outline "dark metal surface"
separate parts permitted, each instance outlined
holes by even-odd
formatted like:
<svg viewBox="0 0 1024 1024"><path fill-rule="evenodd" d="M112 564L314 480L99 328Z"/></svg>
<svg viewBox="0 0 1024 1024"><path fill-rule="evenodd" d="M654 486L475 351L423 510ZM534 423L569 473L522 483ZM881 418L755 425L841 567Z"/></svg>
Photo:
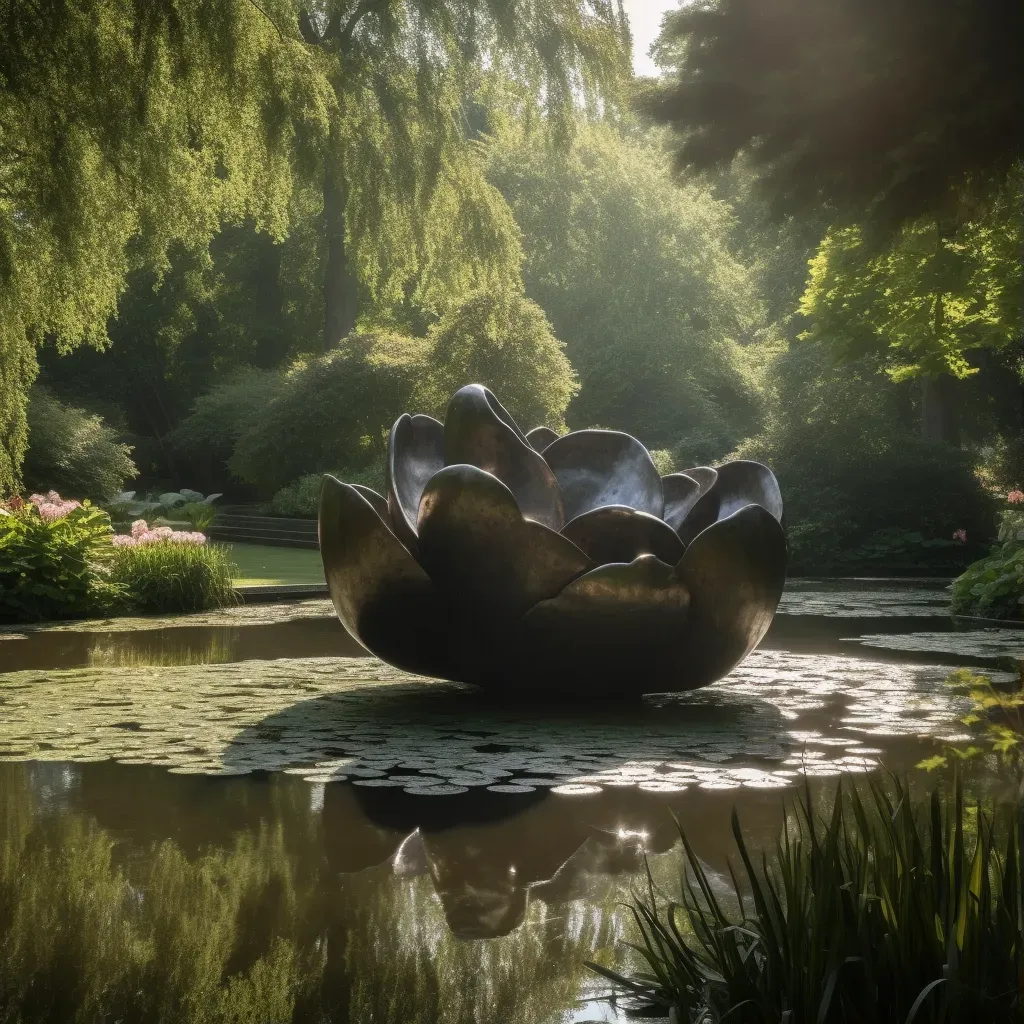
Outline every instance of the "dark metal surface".
<svg viewBox="0 0 1024 1024"><path fill-rule="evenodd" d="M541 426L531 430L526 434L526 438L531 445L536 451L541 452L558 438L559 436L555 431L547 427Z"/></svg>
<svg viewBox="0 0 1024 1024"><path fill-rule="evenodd" d="M467 614L498 627L519 618L536 603L559 593L566 584L592 567L585 554L570 541L538 523L524 519L509 488L492 475L471 465L448 466L431 480L423 496L418 524L420 561L440 590Z"/></svg>
<svg viewBox="0 0 1024 1024"><path fill-rule="evenodd" d="M717 468L717 478L709 489L696 502L681 525L677 529L684 542L688 544L703 530L714 523L726 518L750 503L759 505L767 510L776 520L781 521L783 509L781 493L774 475L765 465L751 461L740 460L727 463Z"/></svg>
<svg viewBox="0 0 1024 1024"><path fill-rule="evenodd" d="M718 477L717 471L713 468L705 466L699 466L686 469L679 472L697 481L700 486L700 495L703 496L713 485L716 481Z"/></svg>
<svg viewBox="0 0 1024 1024"><path fill-rule="evenodd" d="M370 488L363 485L353 484L352 486L374 509L386 525L393 528L393 524L387 499L377 492Z"/></svg>
<svg viewBox="0 0 1024 1024"><path fill-rule="evenodd" d="M429 416L403 414L394 424L389 437L386 476L387 501L393 526L397 536L410 551L416 551L416 523L420 499L427 481L444 466L444 427L440 422Z"/></svg>
<svg viewBox="0 0 1024 1024"><path fill-rule="evenodd" d="M519 683L526 689L577 696L606 697L636 696L670 686L671 657L685 635L690 594L672 567L647 554L628 564L603 565L569 584L556 598L539 603L524 618L516 665Z"/></svg>
<svg viewBox="0 0 1024 1024"><path fill-rule="evenodd" d="M545 449L544 458L553 470L562 492L566 518L570 520L584 513L603 506L624 505L660 518L664 510L664 500L661 478L646 448L631 436L620 432L599 430L581 430L562 436Z"/></svg>
<svg viewBox="0 0 1024 1024"><path fill-rule="evenodd" d="M779 603L786 578L787 550L783 527L771 513L757 505L749 505L704 530L688 548L676 571L692 596L685 649L685 676L687 688L706 685L726 675L754 649L769 627Z"/></svg>
<svg viewBox="0 0 1024 1024"><path fill-rule="evenodd" d="M562 534L584 551L595 564L627 563L644 554L650 554L670 565L674 565L682 558L685 548L674 529L661 519L625 506L616 505L602 507L583 514L570 521L562 530Z"/></svg>
<svg viewBox="0 0 1024 1024"><path fill-rule="evenodd" d="M557 531L565 522L561 492L554 474L546 461L529 443L509 415L486 388L479 385L469 385L459 390L449 404L444 425L445 465L471 465L491 474L507 486L514 496L522 515Z"/></svg>
<svg viewBox="0 0 1024 1024"><path fill-rule="evenodd" d="M339 618L351 635L376 656L404 670L457 679L461 677L449 651L449 615L433 583L364 497L353 487L326 475L322 488L319 510L319 537L328 588Z"/></svg>
<svg viewBox="0 0 1024 1024"><path fill-rule="evenodd" d="M665 505L663 519L673 530L678 530L688 514L704 492L699 481L686 474L676 473L662 478Z"/></svg>

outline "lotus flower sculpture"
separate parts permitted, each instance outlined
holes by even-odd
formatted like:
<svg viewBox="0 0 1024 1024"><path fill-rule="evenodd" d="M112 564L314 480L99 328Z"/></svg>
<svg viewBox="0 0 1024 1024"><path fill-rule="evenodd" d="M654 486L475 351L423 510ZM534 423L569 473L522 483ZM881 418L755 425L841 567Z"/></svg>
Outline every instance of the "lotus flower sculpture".
<svg viewBox="0 0 1024 1024"><path fill-rule="evenodd" d="M780 491L771 470L755 462L739 461L660 476L646 448L624 432L585 429L560 436L543 426L524 434L490 391L478 384L458 390L448 405L444 424L426 415L401 415L389 435L385 495L326 476L319 509L320 546L329 590L342 623L371 653L404 670L521 694L608 697L693 689L713 682L735 668L761 640L775 613L784 585L787 554Z"/></svg>

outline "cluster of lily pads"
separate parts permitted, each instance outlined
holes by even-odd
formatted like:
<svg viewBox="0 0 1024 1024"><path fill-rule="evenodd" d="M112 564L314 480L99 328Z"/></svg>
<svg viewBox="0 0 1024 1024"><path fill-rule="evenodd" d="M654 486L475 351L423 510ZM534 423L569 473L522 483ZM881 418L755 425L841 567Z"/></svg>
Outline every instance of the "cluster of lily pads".
<svg viewBox="0 0 1024 1024"><path fill-rule="evenodd" d="M770 469L755 462L738 461L661 476L645 446L625 432L586 429L561 436L544 426L525 434L487 388L470 384L453 395L443 423L426 415L402 415L390 431L385 495L326 476L320 500L320 539L326 577L340 621L370 652L405 670L519 693L606 696L689 689L713 682L733 669L762 639L782 595L787 561L780 489Z"/></svg>

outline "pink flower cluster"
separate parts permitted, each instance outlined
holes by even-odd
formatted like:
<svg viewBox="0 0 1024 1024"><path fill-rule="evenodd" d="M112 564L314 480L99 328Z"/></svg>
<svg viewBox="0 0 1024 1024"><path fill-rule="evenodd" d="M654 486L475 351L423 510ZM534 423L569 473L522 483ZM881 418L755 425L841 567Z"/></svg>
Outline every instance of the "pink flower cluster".
<svg viewBox="0 0 1024 1024"><path fill-rule="evenodd" d="M1017 504L1024 503L1024 491L1017 489L1010 491L1007 495L1007 501L1012 504Z"/></svg>
<svg viewBox="0 0 1024 1024"><path fill-rule="evenodd" d="M81 507L81 502L63 499L56 491L52 490L45 495L39 494L32 494L29 500L38 510L40 517L47 522L52 522L66 516L75 509Z"/></svg>
<svg viewBox="0 0 1024 1024"><path fill-rule="evenodd" d="M168 527L156 527L150 528L146 521L141 519L133 522L130 535L116 535L111 539L114 545L120 547L133 547L163 543L194 545L201 545L206 543L207 539L205 535L199 532L175 531Z"/></svg>
<svg viewBox="0 0 1024 1024"><path fill-rule="evenodd" d="M953 540L958 542L962 544L966 543L967 539L967 535L965 530L961 528L957 530L953 533Z"/></svg>

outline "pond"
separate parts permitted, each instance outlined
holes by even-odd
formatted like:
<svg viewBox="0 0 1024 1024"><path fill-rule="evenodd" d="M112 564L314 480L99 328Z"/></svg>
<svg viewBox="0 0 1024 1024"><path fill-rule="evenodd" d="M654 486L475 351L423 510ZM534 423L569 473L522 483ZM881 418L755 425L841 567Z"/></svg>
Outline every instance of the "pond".
<svg viewBox="0 0 1024 1024"><path fill-rule="evenodd" d="M734 806L752 845L770 844L779 830L786 798L806 775L823 788L842 774L908 769L961 732L959 699L943 685L952 665L978 665L1004 676L1004 660L1024 657L1024 630L955 627L946 612L946 589L935 581L796 581L761 649L724 682L690 695L650 697L627 708L503 706L468 688L406 676L369 658L347 637L324 600L257 606L171 620L115 620L0 632L0 905L5 943L0 965L0 1016L23 1020L392 1021L453 1024L620 1020L584 960L622 966L627 923L621 906L648 862L656 878L671 885L679 869L677 819L714 878L725 879Z"/></svg>

